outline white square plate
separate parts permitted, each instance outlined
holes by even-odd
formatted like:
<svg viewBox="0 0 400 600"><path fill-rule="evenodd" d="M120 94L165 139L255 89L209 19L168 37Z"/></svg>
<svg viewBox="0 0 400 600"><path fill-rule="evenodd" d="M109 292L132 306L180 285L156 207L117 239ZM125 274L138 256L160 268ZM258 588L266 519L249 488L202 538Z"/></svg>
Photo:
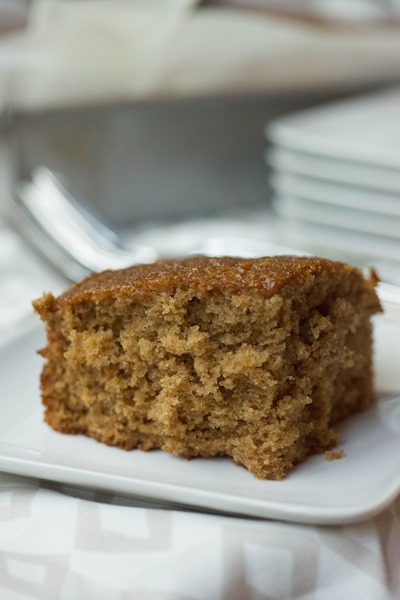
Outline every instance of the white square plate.
<svg viewBox="0 0 400 600"><path fill-rule="evenodd" d="M268 148L265 152L265 161L274 173L287 173L309 178L315 181L340 185L355 188L361 192L375 192L381 196L399 194L400 188L400 170L366 165L349 161L344 158L326 157L321 154L312 155L275 144Z"/></svg>
<svg viewBox="0 0 400 600"><path fill-rule="evenodd" d="M360 210L323 203L301 197L282 194L274 196L274 206L277 214L289 219L307 221L318 224L341 228L351 231L358 231L367 235L380 236L384 238L390 238L400 242L400 217L375 214Z"/></svg>
<svg viewBox="0 0 400 600"><path fill-rule="evenodd" d="M365 167L379 167L398 170L400 163L400 123L399 119L400 87L321 105L279 118L267 125L266 135L270 142L292 150L318 156L324 156L328 159L339 159L365 165Z"/></svg>
<svg viewBox="0 0 400 600"><path fill-rule="evenodd" d="M395 217L400 218L400 205L398 192L393 194L366 189L351 185L336 183L329 181L320 181L314 178L283 171L272 174L270 180L271 187L277 195L295 197L314 201L322 204L332 205L342 208L353 209L371 216Z"/></svg>
<svg viewBox="0 0 400 600"><path fill-rule="evenodd" d="M85 437L63 435L53 431L43 423L39 387L39 376L42 360L34 352L44 344L43 330L33 329L0 349L0 468L4 471L74 485L94 488L156 501L188 505L202 509L260 517L319 524L341 524L358 521L372 516L389 504L400 491L400 398L394 398L400 391L400 378L397 355L400 337L400 324L380 317L376 319L376 351L377 381L380 397L375 407L349 420L342 428L342 448L346 454L342 460L327 461L324 455L312 457L298 467L283 481L259 481L244 469L234 465L230 459L197 459L188 461L157 451L146 453L139 451L126 452L105 446Z"/></svg>

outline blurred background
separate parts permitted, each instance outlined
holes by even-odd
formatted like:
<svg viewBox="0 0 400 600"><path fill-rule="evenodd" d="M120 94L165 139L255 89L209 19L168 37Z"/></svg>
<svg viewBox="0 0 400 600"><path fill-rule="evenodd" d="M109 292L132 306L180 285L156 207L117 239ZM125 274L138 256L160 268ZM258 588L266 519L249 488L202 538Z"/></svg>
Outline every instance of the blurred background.
<svg viewBox="0 0 400 600"><path fill-rule="evenodd" d="M400 0L207 0L0 0L0 326L4 335L30 312L30 300L45 289L62 290L68 282L64 275L47 265L31 248L41 246L40 240L27 246L21 224L26 215L13 213L21 182L31 181L37 167L44 167L61 176L67 190L119 234L124 246L152 248L155 256L177 256L206 248L208 252L263 254L263 242L377 267L382 278L400 284ZM56 207L50 199L49 214Z"/></svg>

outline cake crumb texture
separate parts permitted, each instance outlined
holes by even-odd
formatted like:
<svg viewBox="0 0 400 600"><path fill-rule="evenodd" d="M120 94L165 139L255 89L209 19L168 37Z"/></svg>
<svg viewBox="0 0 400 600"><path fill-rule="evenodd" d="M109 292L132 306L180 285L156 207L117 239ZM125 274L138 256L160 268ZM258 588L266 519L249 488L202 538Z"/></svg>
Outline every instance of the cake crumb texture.
<svg viewBox="0 0 400 600"><path fill-rule="evenodd" d="M108 271L87 278L57 298L47 293L33 305L47 326L47 347L40 351L46 362L40 379L46 422L59 432L89 436L101 442L127 449L149 450L158 448L186 458L228 456L260 478L281 479L309 455L330 450L339 442L335 423L373 403L371 315L381 310L375 290L376 277L364 278L360 271L348 265L319 258L282 256L269 258L249 259L195 257L179 261L164 261L114 272Z"/></svg>
<svg viewBox="0 0 400 600"><path fill-rule="evenodd" d="M331 461L341 459L345 457L345 452L341 449L337 449L339 450L329 450L325 452L325 456L326 460Z"/></svg>

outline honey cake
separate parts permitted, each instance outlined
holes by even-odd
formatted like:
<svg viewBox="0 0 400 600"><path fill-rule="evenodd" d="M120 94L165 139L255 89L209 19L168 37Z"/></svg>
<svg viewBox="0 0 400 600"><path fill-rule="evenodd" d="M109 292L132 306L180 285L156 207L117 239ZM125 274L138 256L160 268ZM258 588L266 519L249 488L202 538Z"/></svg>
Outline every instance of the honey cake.
<svg viewBox="0 0 400 600"><path fill-rule="evenodd" d="M253 259L194 257L182 260L170 260L92 275L55 298L50 292L34 302L34 308L46 324L48 345L39 353L46 359L40 380L46 422L58 432L85 435L126 450L159 448L184 458L228 456L259 478L281 479L309 455L330 450L338 443L337 422L371 405L374 398L372 364L372 315L381 310L375 287L377 279L372 271L369 278L350 265L315 257L279 256Z"/></svg>

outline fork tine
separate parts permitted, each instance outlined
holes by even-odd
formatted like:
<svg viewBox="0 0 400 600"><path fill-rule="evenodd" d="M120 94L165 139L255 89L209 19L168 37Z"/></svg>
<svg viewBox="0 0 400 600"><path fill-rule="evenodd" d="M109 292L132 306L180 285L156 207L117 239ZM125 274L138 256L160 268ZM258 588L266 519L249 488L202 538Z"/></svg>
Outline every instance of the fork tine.
<svg viewBox="0 0 400 600"><path fill-rule="evenodd" d="M8 201L3 208L2 215L9 227L17 233L21 239L45 261L45 263L72 283L80 280L91 273L89 270L79 263L61 246L55 243L53 239L48 236L41 226L39 222L35 220L31 213L25 210L16 197L10 195Z"/></svg>
<svg viewBox="0 0 400 600"><path fill-rule="evenodd" d="M39 220L50 220L53 227L59 229L61 224L66 223L69 229L105 248L119 246L119 240L117 235L107 227L74 198L56 175L46 167L37 167L32 174L31 194L24 200L29 204L29 208L38 216Z"/></svg>
<svg viewBox="0 0 400 600"><path fill-rule="evenodd" d="M151 248L139 246L127 249L116 243L118 237L101 223L87 213L77 202L73 202L71 197L61 185L56 177L48 169L42 168L35 173L35 178L33 182L23 182L18 185L15 194L19 203L35 222L40 225L43 234L47 236L71 258L73 258L89 272L103 270L109 268L114 269L126 267L136 263L150 262L156 259L156 252Z"/></svg>
<svg viewBox="0 0 400 600"><path fill-rule="evenodd" d="M91 238L89 234L76 227L73 219L69 220L64 216L61 220L57 220L57 211L47 210L41 203L40 192L30 182L19 186L14 196L14 205L18 206L25 216L24 222L27 236L31 235L29 231L29 225L40 232L39 239L44 239L36 246L43 245L45 252L47 247L56 248L71 261L75 261L85 273L95 272L109 268L113 269L129 266L136 262L137 257L134 253L126 252L117 247L104 248ZM36 201L41 210L36 210ZM52 256L47 258L52 261Z"/></svg>

